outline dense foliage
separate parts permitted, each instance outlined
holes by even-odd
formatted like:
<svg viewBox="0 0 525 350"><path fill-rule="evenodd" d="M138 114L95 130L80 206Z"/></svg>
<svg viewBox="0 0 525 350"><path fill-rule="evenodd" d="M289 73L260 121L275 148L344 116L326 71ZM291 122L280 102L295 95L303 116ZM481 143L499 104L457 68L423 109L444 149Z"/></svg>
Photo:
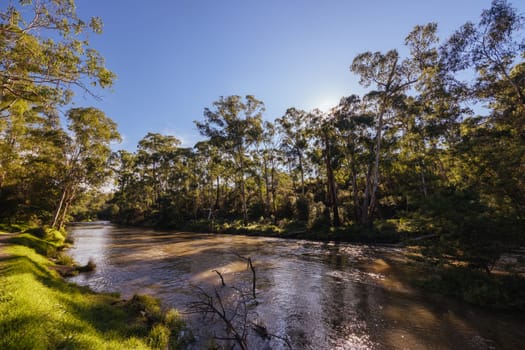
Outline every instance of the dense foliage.
<svg viewBox="0 0 525 350"><path fill-rule="evenodd" d="M54 106L67 102L71 84L83 85L84 77L103 86L109 85L113 76L103 67L101 57L86 46L87 42L75 39L86 26L78 22L69 1L41 1L34 6L35 19L25 19L12 7L2 11L0 33L2 94L0 104L0 204L4 221L32 217L60 228L72 212L87 218L86 206L101 207L100 196L94 192L112 170L115 181L115 193L104 209L103 215L121 223L176 227L223 228L234 223L246 228L249 223L272 226L277 230L316 230L322 233L333 227L340 233L390 231L403 238L411 234L433 234L437 239L428 245L428 255L490 271L501 254L523 244L525 197L525 58L524 17L505 0L494 0L477 23L468 22L446 39L439 39L437 23L416 26L406 37L402 51L366 52L357 55L349 67L369 93L344 97L330 111L290 109L272 122L264 118L264 103L253 96L222 96L204 111L204 118L195 122L204 140L191 147L183 147L176 137L149 132L139 143L136 152L117 151L108 159L110 141L118 139L115 124L100 111L88 107L68 111L69 132L59 125ZM63 35L59 44L32 30L46 17L45 25ZM30 48L52 59L34 63L21 59ZM71 69L55 71L56 59ZM41 77L43 71L56 72L47 81ZM101 28L98 20L91 21L94 30ZM92 201L85 201L85 193L91 192Z"/></svg>

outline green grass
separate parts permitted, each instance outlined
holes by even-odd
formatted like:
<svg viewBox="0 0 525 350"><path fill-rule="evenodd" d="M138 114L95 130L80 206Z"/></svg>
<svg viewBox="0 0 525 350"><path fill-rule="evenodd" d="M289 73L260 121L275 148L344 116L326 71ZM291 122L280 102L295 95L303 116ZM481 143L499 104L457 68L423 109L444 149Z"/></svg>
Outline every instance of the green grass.
<svg viewBox="0 0 525 350"><path fill-rule="evenodd" d="M62 246L61 244L53 242L47 241L43 239L36 237L31 234L27 233L21 233L9 239L9 242L16 245L26 246L34 250L38 254L49 257L55 257L58 251Z"/></svg>
<svg viewBox="0 0 525 350"><path fill-rule="evenodd" d="M179 319L173 322L173 311L163 314L158 307L154 319L141 311L151 308L151 298L147 300L147 305L136 298L127 302L119 299L115 295L94 293L87 288L68 283L49 268L53 263L39 253L47 253L50 243L27 234L14 236L10 241L15 244L2 248L0 259L0 349L145 349L166 348L169 342L171 348L177 348L181 341L176 338L183 322Z"/></svg>

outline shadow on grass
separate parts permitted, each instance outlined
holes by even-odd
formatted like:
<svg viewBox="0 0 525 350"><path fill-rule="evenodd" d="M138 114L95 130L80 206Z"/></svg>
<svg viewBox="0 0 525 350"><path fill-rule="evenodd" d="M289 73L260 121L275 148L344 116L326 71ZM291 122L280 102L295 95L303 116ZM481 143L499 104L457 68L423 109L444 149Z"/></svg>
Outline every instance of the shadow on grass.
<svg viewBox="0 0 525 350"><path fill-rule="evenodd" d="M39 254L45 256L53 256L58 251L58 246L54 244L36 237L30 234L24 233L8 239L8 243L20 245L33 249Z"/></svg>
<svg viewBox="0 0 525 350"><path fill-rule="evenodd" d="M29 271L39 278L44 279L52 279L53 277L51 272L46 268L42 266L26 256L14 255L9 256L0 258L0 272L5 275L12 275L18 273L25 273Z"/></svg>

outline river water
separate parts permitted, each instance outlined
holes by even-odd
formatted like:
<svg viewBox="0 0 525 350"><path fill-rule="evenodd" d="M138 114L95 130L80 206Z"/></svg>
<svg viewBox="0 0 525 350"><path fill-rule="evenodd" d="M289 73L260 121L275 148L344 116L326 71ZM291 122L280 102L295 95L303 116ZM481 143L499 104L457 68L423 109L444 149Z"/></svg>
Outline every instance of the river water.
<svg viewBox="0 0 525 350"><path fill-rule="evenodd" d="M525 319L518 315L490 312L456 301L434 295L425 295L404 283L406 272L400 262L401 251L387 248L258 237L185 233L113 226L107 222L71 225L70 232L76 243L69 253L75 260L84 265L91 257L98 265L95 271L73 277L70 281L89 286L96 291L119 292L123 298L130 298L134 293L149 294L159 298L165 306L186 310L189 303L199 300L197 290L198 286L212 295L214 288L220 291L220 280L214 270L221 272L227 286L234 286L240 290L250 291L252 275L245 262L236 255L252 258L256 272L257 304L250 305L249 318L266 328L268 332L287 339L294 349L525 349ZM221 337L221 324L193 314L186 316L198 340L192 348L202 348L212 333ZM285 343L276 338L264 339L253 334L248 341L254 349L286 349Z"/></svg>

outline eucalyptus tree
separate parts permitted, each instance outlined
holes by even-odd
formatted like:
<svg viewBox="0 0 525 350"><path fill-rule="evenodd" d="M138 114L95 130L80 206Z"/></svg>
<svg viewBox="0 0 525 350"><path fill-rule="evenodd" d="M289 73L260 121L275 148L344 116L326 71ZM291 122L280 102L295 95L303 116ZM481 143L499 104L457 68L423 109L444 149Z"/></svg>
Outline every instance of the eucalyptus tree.
<svg viewBox="0 0 525 350"><path fill-rule="evenodd" d="M334 131L337 139L341 146L341 152L344 157L341 161L341 167L344 173L344 177L352 194L352 211L355 222L362 222L363 195L367 184L371 176L372 169L370 160L373 159L373 149L374 145L373 140L374 116L366 109L366 105L358 95L352 95L341 99L338 105L334 107L332 111L334 119Z"/></svg>
<svg viewBox="0 0 525 350"><path fill-rule="evenodd" d="M262 114L264 111L264 104L251 95L247 95L243 100L240 96L234 95L235 96L222 97L217 101L213 103L214 109L206 108L204 112L204 121L195 123L201 134L209 138L210 142L218 148L226 156L233 162L235 169L240 197L243 222L246 226L248 219L246 184L247 165L249 162L249 149L259 140L262 133Z"/></svg>
<svg viewBox="0 0 525 350"><path fill-rule="evenodd" d="M110 174L108 164L111 153L110 142L119 141L120 137L115 123L101 111L92 107L90 108L77 108L71 109L67 112L68 128L70 132L64 144L63 150L65 158L63 173L59 179L61 193L57 202L55 213L52 222L52 227L59 228L63 227L71 205L81 191L91 187L95 188L103 184Z"/></svg>
<svg viewBox="0 0 525 350"><path fill-rule="evenodd" d="M305 193L305 176L307 172L307 159L306 155L309 147L309 141L311 134L308 125L308 113L305 111L297 109L292 107L288 109L282 117L276 119L280 136L280 146L288 160L288 163L291 168L295 168L299 171L301 187L300 191L303 196Z"/></svg>
<svg viewBox="0 0 525 350"><path fill-rule="evenodd" d="M0 215L5 218L26 220L33 217L46 221L50 219L54 210L51 200L57 196L57 180L60 176L64 162L63 147L66 136L60 125L58 117L54 114L50 115L43 115L34 111L20 111L24 116L12 113L8 127L1 133L0 142L0 169L4 170L0 174L0 206L4 208Z"/></svg>
<svg viewBox="0 0 525 350"><path fill-rule="evenodd" d="M18 1L18 6L12 1L5 1L0 7L0 90L1 94L0 107L1 116L5 118L7 110L19 101L30 101L38 105L50 106L69 102L75 86L89 92L89 84L105 87L111 86L115 75L105 68L102 56L90 46L86 32L102 33L102 21L95 16L86 22L77 16L73 0L40 0L38 1Z"/></svg>
<svg viewBox="0 0 525 350"><path fill-rule="evenodd" d="M110 164L114 177L116 188L112 200L110 201L114 208L111 214L113 220L124 223L133 223L132 218L137 218L142 214L146 206L144 203L145 197L145 192L137 163L137 158L136 154L125 150L120 150L111 154Z"/></svg>
<svg viewBox="0 0 525 350"><path fill-rule="evenodd" d="M169 135L162 135L158 133L153 133L149 132L144 138L139 141L137 148L137 166L139 166L141 171L141 177L143 182L149 190L144 194L150 197L150 205L158 205L158 201L161 196L173 186L173 182L174 168L177 161L178 152L178 148L181 143L176 137Z"/></svg>
<svg viewBox="0 0 525 350"><path fill-rule="evenodd" d="M262 141L263 147L262 152L263 172L265 187L265 208L268 212L270 214L275 216L276 210L276 198L277 194L278 178L277 174L279 161L281 158L276 139L277 129L273 123L269 122L264 122L264 131L262 137Z"/></svg>
<svg viewBox="0 0 525 350"><path fill-rule="evenodd" d="M451 73L442 62L436 23L429 23L415 26L405 39L405 45L410 49L410 57L415 69L420 73L418 79L409 95L399 99L395 107L394 127L393 132L399 135L396 141L398 150L394 166L396 171L411 179L411 181L406 181L401 178L396 180L407 205L409 193L414 197L426 200L435 186L439 183L446 186L448 174L443 162L448 149L458 141L458 119L469 114L470 110L462 105L463 98L454 84L450 84Z"/></svg>
<svg viewBox="0 0 525 350"><path fill-rule="evenodd" d="M26 211L40 210L45 220L56 191L63 196L64 174L57 170L63 164L71 146L71 139L64 132L58 122L57 107L70 103L74 88L95 95L93 86L106 88L112 85L114 74L105 67L103 57L89 45L88 32L101 33L102 24L99 18L92 18L86 22L77 16L73 0L40 0L36 1L5 1L0 4L0 191L0 197L15 187L26 187L26 193L31 193L31 201L19 198L18 203L33 203ZM60 222L65 213L64 201L58 200L61 213L55 213L53 221ZM43 193L44 188L50 190Z"/></svg>
<svg viewBox="0 0 525 350"><path fill-rule="evenodd" d="M525 17L504 0L493 0L489 9L483 10L478 23L468 22L452 35L441 48L443 65L457 76L460 71L473 71L474 79L460 82L465 88L465 100L488 102L488 115L462 122L461 143L455 149L469 175L465 177L469 184L475 184L492 205L496 204L496 211L511 212L521 218L525 205L525 185L522 180L523 164L525 153L524 131L525 127Z"/></svg>
<svg viewBox="0 0 525 350"><path fill-rule="evenodd" d="M325 113L317 109L315 109L309 113L310 128L314 134L314 144L317 148L310 153L313 159L319 164L320 168L323 168L326 175L326 198L325 205L332 210L331 220L334 227L341 226L341 220L339 212L338 187L336 180L335 172L340 166L342 160L341 155L339 141L336 134L334 113Z"/></svg>
<svg viewBox="0 0 525 350"><path fill-rule="evenodd" d="M442 48L443 62L451 72L457 72L472 68L477 72L476 80L471 86L471 96L491 100L495 98L508 86L507 92L514 96L514 101L525 107L525 87L513 73L513 68L518 60L525 58L525 37L523 37L524 17L505 0L493 0L490 8L483 11L479 23L467 22L453 34Z"/></svg>
<svg viewBox="0 0 525 350"><path fill-rule="evenodd" d="M393 102L417 80L413 76L410 61L406 60L401 60L397 50L391 50L384 54L379 52L367 52L360 54L354 58L351 66L351 70L360 76L360 82L363 86L368 87L374 83L376 89L367 94L366 97L374 111L376 120L375 125L375 138L374 154L370 176L367 180L364 195L364 199L361 210L361 223L369 224L376 205L376 194L380 180L380 169L381 149L386 121L385 118L391 116Z"/></svg>
<svg viewBox="0 0 525 350"><path fill-rule="evenodd" d="M208 219L215 219L219 212L224 209L225 203L224 197L228 189L228 185L230 175L228 172L228 167L221 157L218 147L214 145L208 140L206 141L200 141L194 145L195 154L196 160L200 167L200 176L201 185L206 189L203 193L204 198L203 200L208 211L207 215Z"/></svg>
<svg viewBox="0 0 525 350"><path fill-rule="evenodd" d="M406 39L405 44L409 47L411 55L403 60L395 49L385 53L377 52L367 52L357 55L354 59L349 69L360 76L360 82L364 87L374 86L374 90L365 95L364 99L368 104L375 117L375 128L373 156L370 176L367 180L364 195L364 199L361 210L361 223L370 223L373 212L376 208L377 192L381 178L380 164L384 136L392 126L396 115L399 113L399 107L403 105L406 95L417 84L423 84L424 78L435 74L436 67L433 63L435 59L435 47L437 26L433 23L423 26L416 26Z"/></svg>

